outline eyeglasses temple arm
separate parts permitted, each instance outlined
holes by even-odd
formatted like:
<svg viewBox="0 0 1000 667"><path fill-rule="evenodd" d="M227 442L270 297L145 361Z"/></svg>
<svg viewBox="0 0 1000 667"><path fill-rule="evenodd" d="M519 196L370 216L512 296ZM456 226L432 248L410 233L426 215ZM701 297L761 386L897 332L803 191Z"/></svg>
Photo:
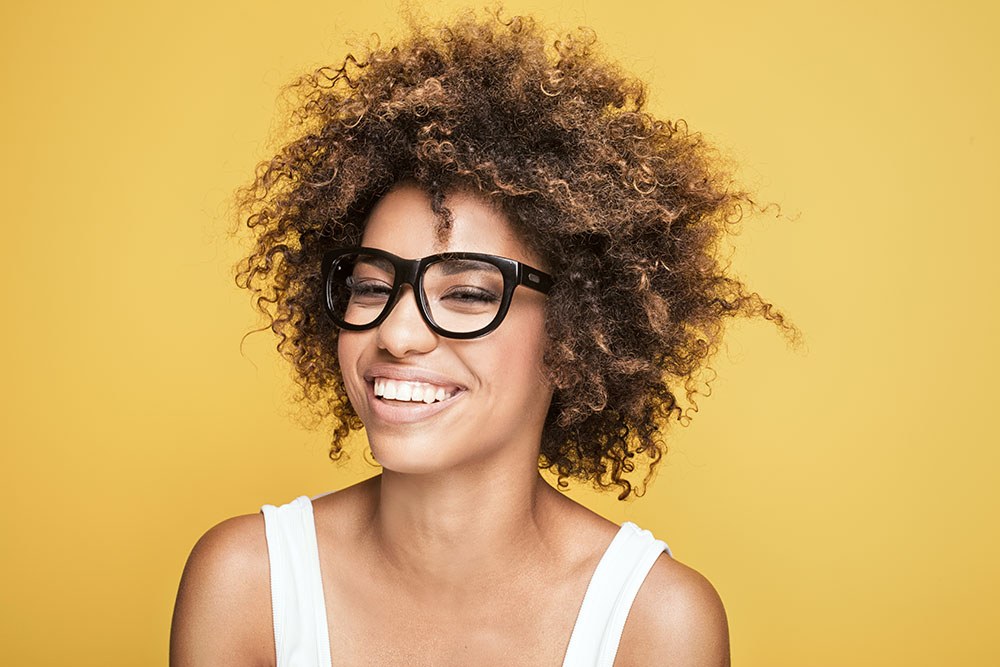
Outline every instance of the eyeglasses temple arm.
<svg viewBox="0 0 1000 667"><path fill-rule="evenodd" d="M543 293L548 293L554 283L554 279L549 275L522 263L518 263L518 283L527 286Z"/></svg>

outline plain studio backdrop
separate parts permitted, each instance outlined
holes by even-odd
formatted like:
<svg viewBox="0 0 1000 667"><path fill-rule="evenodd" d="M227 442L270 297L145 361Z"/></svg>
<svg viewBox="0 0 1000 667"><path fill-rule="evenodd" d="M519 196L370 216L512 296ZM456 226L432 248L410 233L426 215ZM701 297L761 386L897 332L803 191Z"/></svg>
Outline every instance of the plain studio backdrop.
<svg viewBox="0 0 1000 667"><path fill-rule="evenodd" d="M736 273L786 312L805 333L806 347L795 352L766 321L738 323L713 366L719 375L688 428L671 426L666 460L645 498L625 504L575 486L572 495L617 523L629 519L650 530L716 585L728 609L735 666L997 665L998 529L998 262L997 4L899 1L636 3L579 1L508 2L507 14L530 13L552 28L593 27L610 55L649 83L654 113L686 121L741 165L740 179L783 212L746 219L733 260ZM304 428L288 401L292 385L269 332L239 339L259 322L229 272L244 247L226 237L232 192L268 154L280 87L298 73L342 61L348 40L379 31L387 44L403 25L395 1L356 7L334 2L8 2L0 12L2 80L2 372L0 643L6 665L164 665L172 606L185 558L200 534L224 518L347 485L375 473L357 442L351 464L340 468L326 460L327 433ZM430 4L429 16L449 15L459 3Z"/></svg>

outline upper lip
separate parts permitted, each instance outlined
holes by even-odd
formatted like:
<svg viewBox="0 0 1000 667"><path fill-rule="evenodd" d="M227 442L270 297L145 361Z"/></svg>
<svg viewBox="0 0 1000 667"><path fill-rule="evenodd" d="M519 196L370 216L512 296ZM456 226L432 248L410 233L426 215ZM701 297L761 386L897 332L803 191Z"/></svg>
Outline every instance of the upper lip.
<svg viewBox="0 0 1000 667"><path fill-rule="evenodd" d="M466 388L445 375L414 366L404 366L392 364L380 364L369 367L362 375L367 382L371 382L377 377L404 381L429 383L452 390L462 390Z"/></svg>

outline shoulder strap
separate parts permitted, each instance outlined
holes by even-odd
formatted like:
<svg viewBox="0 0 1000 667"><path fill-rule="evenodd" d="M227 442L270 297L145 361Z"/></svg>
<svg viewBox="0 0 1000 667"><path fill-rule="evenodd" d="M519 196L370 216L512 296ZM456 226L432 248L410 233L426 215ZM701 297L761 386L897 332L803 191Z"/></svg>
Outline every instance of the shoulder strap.
<svg viewBox="0 0 1000 667"><path fill-rule="evenodd" d="M628 613L640 587L649 571L661 553L672 554L665 542L654 538L650 531L641 529L633 522L625 522L598 563L585 594L563 663L564 667L612 667Z"/></svg>
<svg viewBox="0 0 1000 667"><path fill-rule="evenodd" d="M283 506L263 505L261 509L264 516L270 566L270 579L277 667L289 667L293 665L312 665L327 667L331 665L330 648L326 613L312 505L308 496L301 496Z"/></svg>

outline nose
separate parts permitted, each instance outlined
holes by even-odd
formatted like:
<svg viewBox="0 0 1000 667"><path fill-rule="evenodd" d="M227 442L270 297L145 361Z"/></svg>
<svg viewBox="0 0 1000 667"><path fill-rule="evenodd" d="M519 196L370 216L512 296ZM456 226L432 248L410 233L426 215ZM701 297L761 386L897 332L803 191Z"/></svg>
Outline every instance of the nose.
<svg viewBox="0 0 1000 667"><path fill-rule="evenodd" d="M384 349L395 357L404 357L411 354L424 353L433 349L437 343L437 334L430 330L420 314L415 294L410 286L404 286L396 302L387 316L376 329L376 343L380 349Z"/></svg>

